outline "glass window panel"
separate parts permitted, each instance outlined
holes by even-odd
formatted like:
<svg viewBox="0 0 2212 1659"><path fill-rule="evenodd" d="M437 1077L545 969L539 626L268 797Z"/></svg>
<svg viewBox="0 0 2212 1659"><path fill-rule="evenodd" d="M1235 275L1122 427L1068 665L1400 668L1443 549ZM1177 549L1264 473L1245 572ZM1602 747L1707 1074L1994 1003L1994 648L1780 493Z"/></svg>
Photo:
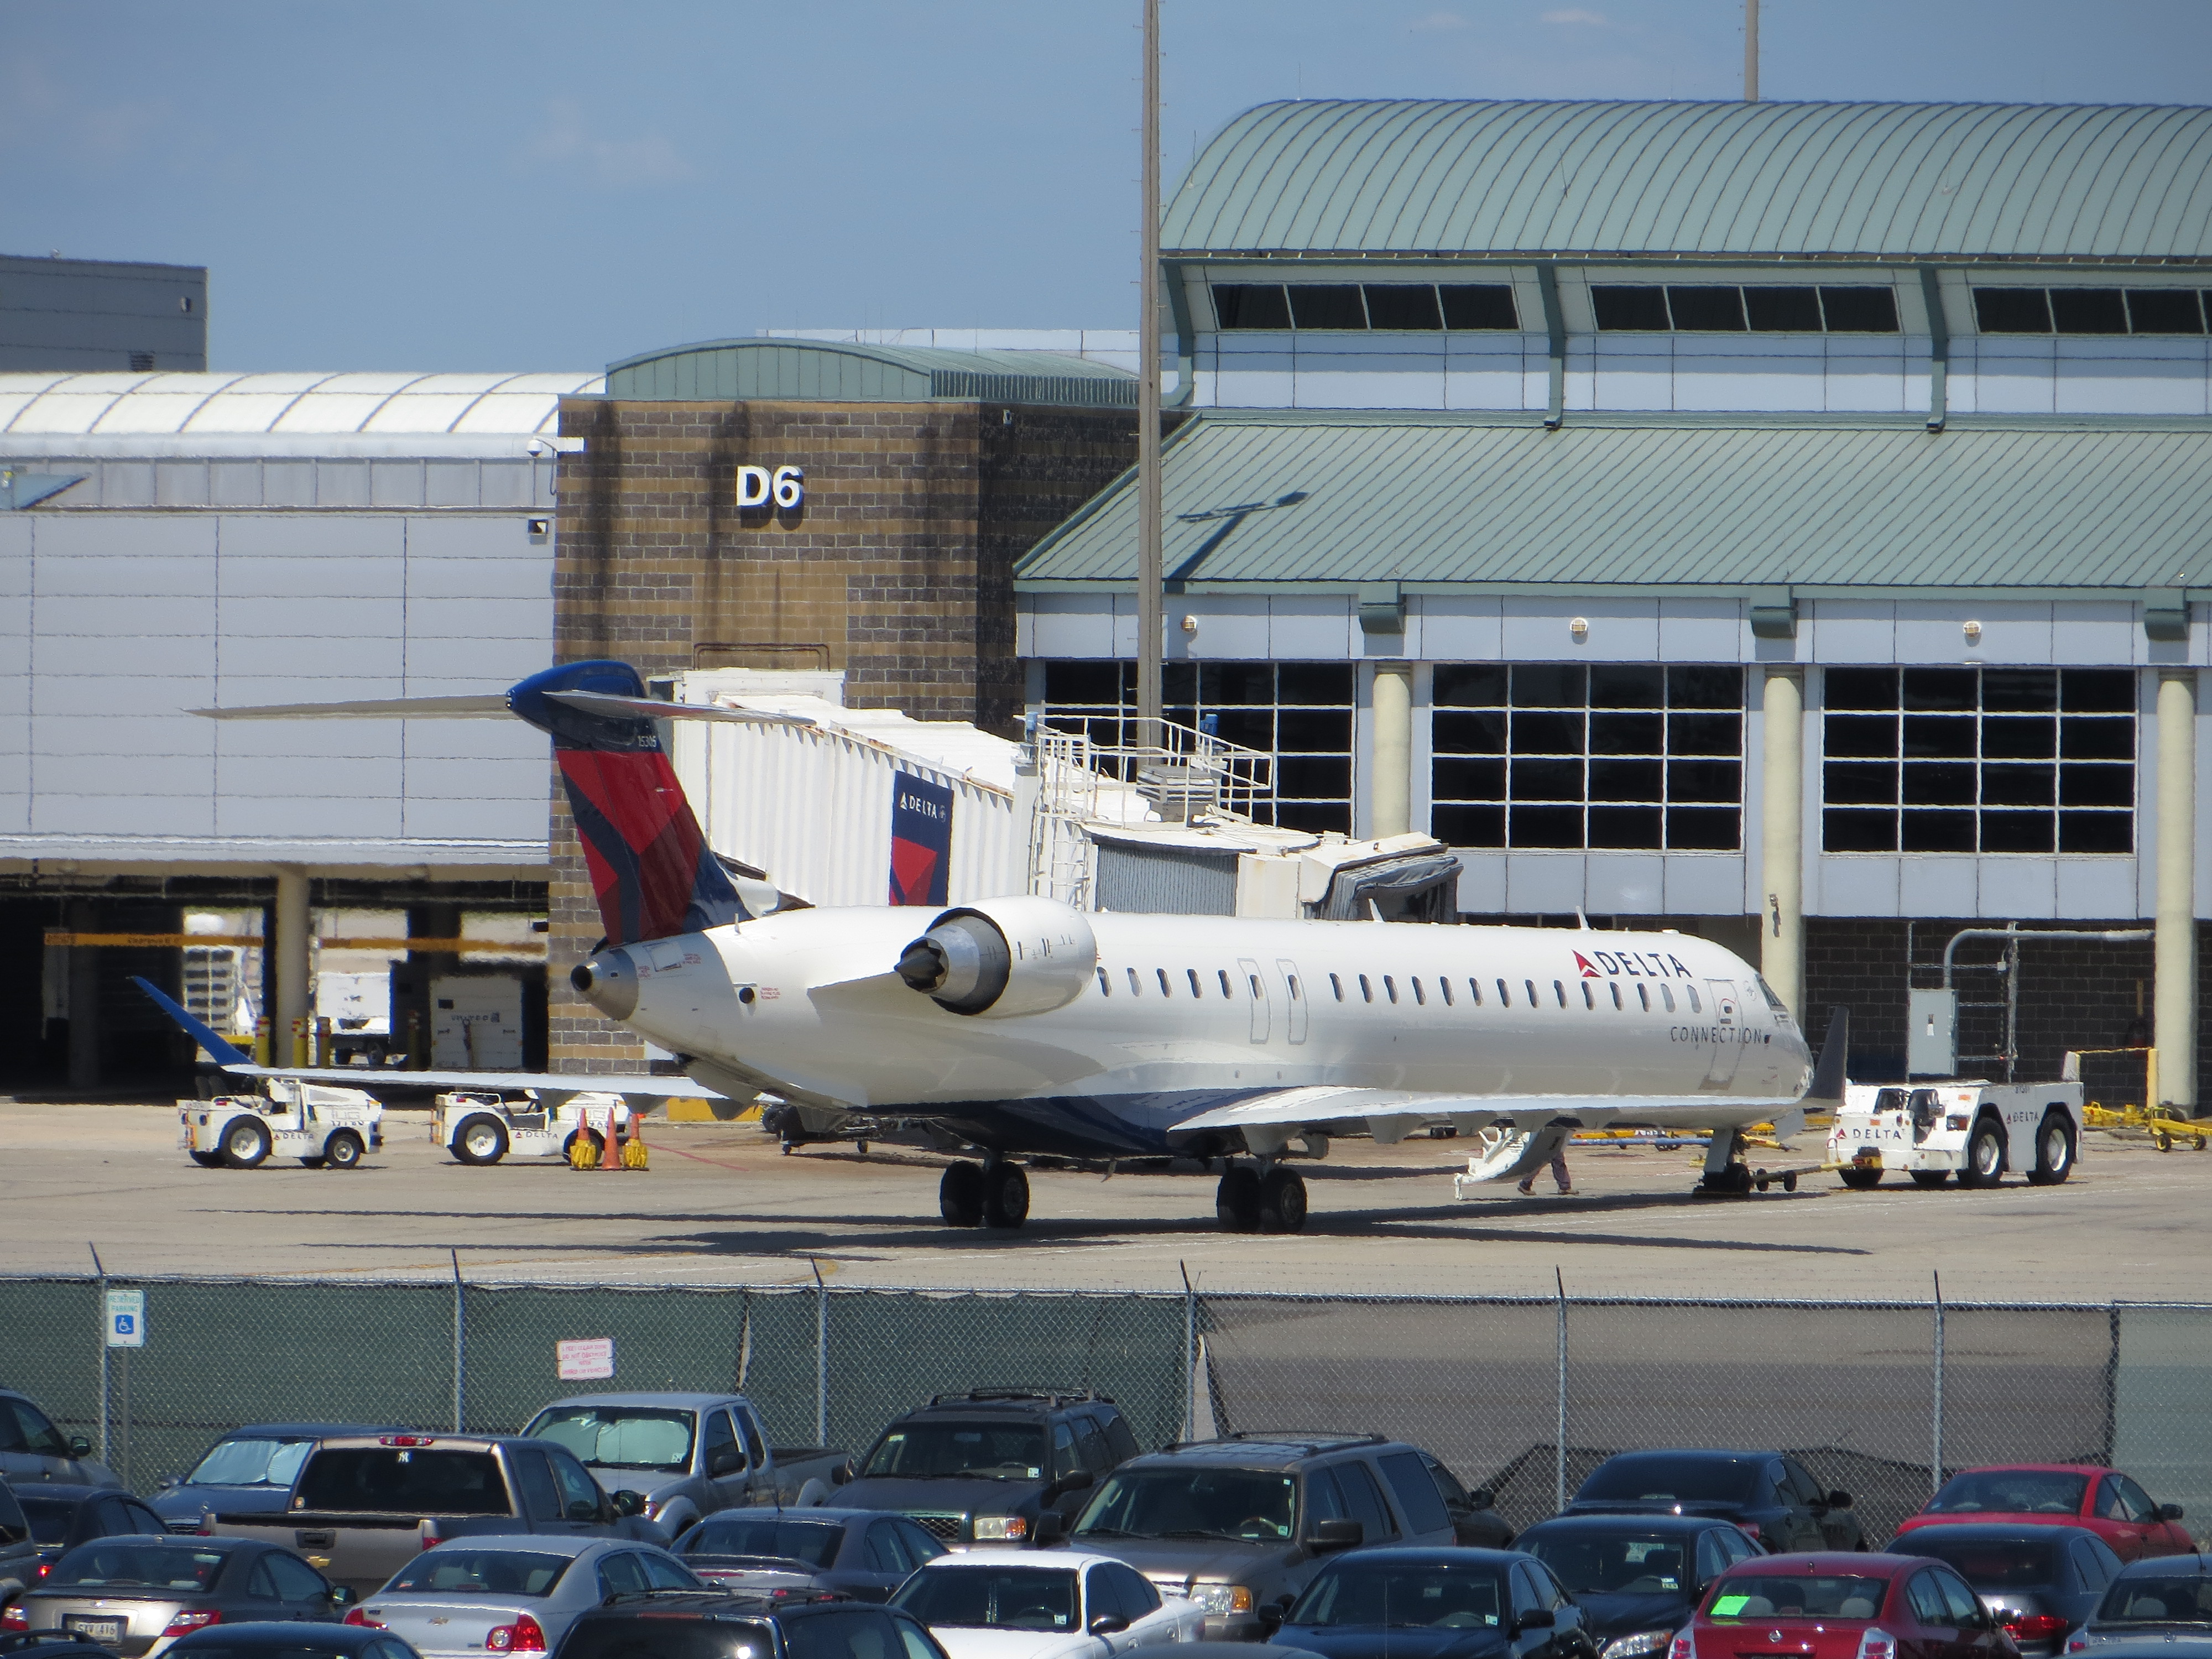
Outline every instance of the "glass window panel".
<svg viewBox="0 0 2212 1659"><path fill-rule="evenodd" d="M1909 763L1902 769L1901 799L1905 805L1971 805L1976 803L1976 769L1971 763Z"/></svg>
<svg viewBox="0 0 2212 1659"><path fill-rule="evenodd" d="M2128 319L2121 289L2099 288L2076 289L2060 288L2050 290L2051 308L2055 331L2066 334L2125 334L2128 331Z"/></svg>
<svg viewBox="0 0 2212 1659"><path fill-rule="evenodd" d="M2053 850L2056 815L2048 811L1984 811L1980 815L1981 849L1984 853L2048 854Z"/></svg>
<svg viewBox="0 0 2212 1659"><path fill-rule="evenodd" d="M1623 665L1602 665L1590 668L1589 699L1591 707L1623 709L1641 708L1657 709L1664 705L1667 685L1666 672L1659 667Z"/></svg>
<svg viewBox="0 0 2212 1659"><path fill-rule="evenodd" d="M1208 716L1214 721L1213 732L1225 741L1254 750L1272 750L1276 747L1274 711L1271 708L1233 708L1208 712Z"/></svg>
<svg viewBox="0 0 2212 1659"><path fill-rule="evenodd" d="M1819 332L1821 329L1821 314L1817 292L1814 287L1746 285L1742 292L1750 329L1753 331Z"/></svg>
<svg viewBox="0 0 2212 1659"><path fill-rule="evenodd" d="M1351 664L1286 662L1278 665L1279 699L1282 703L1304 705L1351 704L1353 700L1353 668Z"/></svg>
<svg viewBox="0 0 2212 1659"><path fill-rule="evenodd" d="M1294 326L1301 330L1364 330L1368 324L1358 286L1352 284L1294 283L1288 287Z"/></svg>
<svg viewBox="0 0 2212 1659"><path fill-rule="evenodd" d="M1736 850L1741 845L1740 812L1734 808L1668 806L1667 812L1668 848L1674 850Z"/></svg>
<svg viewBox="0 0 2212 1659"><path fill-rule="evenodd" d="M1517 331L1520 326L1513 289L1509 284L1447 284L1438 286L1445 328L1452 330L1489 330Z"/></svg>
<svg viewBox="0 0 2212 1659"><path fill-rule="evenodd" d="M1312 833L1334 831L1348 834L1351 829L1351 811L1348 803L1279 801L1274 809L1273 822L1279 827ZM1474 845L1480 843L1468 842L1460 844Z"/></svg>
<svg viewBox="0 0 2212 1659"><path fill-rule="evenodd" d="M1583 763L1579 760L1552 759L1532 760L1516 758L1510 764L1510 790L1515 800L1579 801L1583 799Z"/></svg>
<svg viewBox="0 0 2212 1659"><path fill-rule="evenodd" d="M1451 847L1502 848L1504 844L1504 809L1501 806L1437 805L1431 810L1431 834Z"/></svg>
<svg viewBox="0 0 2212 1659"><path fill-rule="evenodd" d="M1598 329L1607 331L1668 331L1669 324L1664 289L1656 285L1592 285L1591 295Z"/></svg>
<svg viewBox="0 0 2212 1659"><path fill-rule="evenodd" d="M1170 661L1163 665L1162 683L1164 701L1170 703L1191 703L1197 700L1197 665L1188 661Z"/></svg>
<svg viewBox="0 0 2212 1659"><path fill-rule="evenodd" d="M1352 764L1349 757L1316 756L1285 756L1279 758L1275 769L1277 795L1291 799L1349 798Z"/></svg>
<svg viewBox="0 0 2212 1659"><path fill-rule="evenodd" d="M1981 781L1981 801L1984 805L2051 807L2054 803L2055 769L2049 764L2011 765L1984 765Z"/></svg>
<svg viewBox="0 0 2212 1659"><path fill-rule="evenodd" d="M1510 676L1511 702L1516 708L1580 708L1587 706L1587 671L1580 665L1516 665Z"/></svg>
<svg viewBox="0 0 2212 1659"><path fill-rule="evenodd" d="M1274 667L1271 662L1231 662L1203 663L1200 667L1198 695L1200 702L1209 706L1233 704L1256 705L1271 704L1274 700Z"/></svg>
<svg viewBox="0 0 2212 1659"><path fill-rule="evenodd" d="M1897 812L1831 807L1823 811L1823 840L1825 850L1833 853L1872 852L1893 852L1897 850Z"/></svg>
<svg viewBox="0 0 2212 1659"><path fill-rule="evenodd" d="M1974 668L1906 668L1902 673L1903 708L1906 711L1972 713L1978 707L1979 694L1979 672Z"/></svg>
<svg viewBox="0 0 2212 1659"><path fill-rule="evenodd" d="M1465 707L1500 707L1506 702L1507 669L1501 664L1451 664L1437 665L1434 672L1432 702L1438 706Z"/></svg>
<svg viewBox="0 0 2212 1659"><path fill-rule="evenodd" d="M1674 330L1690 331L1744 331L1746 325L1741 290L1735 286L1668 285L1666 292Z"/></svg>
<svg viewBox="0 0 2212 1659"><path fill-rule="evenodd" d="M1826 802L1835 805L1896 805L1899 770L1894 764L1827 762L1823 768L1823 791Z"/></svg>
<svg viewBox="0 0 2212 1659"><path fill-rule="evenodd" d="M2018 288L1978 288L1972 289L1978 331L1984 333L2051 333L2051 313L2045 289Z"/></svg>
<svg viewBox="0 0 2212 1659"><path fill-rule="evenodd" d="M1218 284L1212 285L1212 294L1219 327L1224 331L1258 330L1287 330L1291 325L1281 284Z"/></svg>
<svg viewBox="0 0 2212 1659"><path fill-rule="evenodd" d="M1903 720L1903 752L1907 759L1973 758L1977 749L1977 721L1971 716L1906 714Z"/></svg>
<svg viewBox="0 0 2212 1659"><path fill-rule="evenodd" d="M1666 729L1664 716L1656 714L1595 714L1590 716L1589 744L1592 754L1627 755L1658 755L1663 751Z"/></svg>
<svg viewBox="0 0 2212 1659"><path fill-rule="evenodd" d="M1561 712L1516 709L1511 716L1510 743L1514 754L1581 754L1584 748L1584 717L1580 712Z"/></svg>
<svg viewBox="0 0 2212 1659"><path fill-rule="evenodd" d="M1664 847L1663 813L1659 806L1592 806L1589 812L1589 845L1593 848L1659 850Z"/></svg>
<svg viewBox="0 0 2212 1659"><path fill-rule="evenodd" d="M1972 853L1976 849L1976 815L1971 811L1909 808L1901 812L1900 846L1905 852Z"/></svg>
<svg viewBox="0 0 2212 1659"><path fill-rule="evenodd" d="M1352 745L1352 710L1330 710L1288 708L1276 714L1277 744L1285 752L1320 750L1348 751Z"/></svg>
<svg viewBox="0 0 2212 1659"><path fill-rule="evenodd" d="M1826 671L1823 678L1823 701L1826 709L1891 710L1899 708L1898 670L1892 668L1832 668Z"/></svg>
<svg viewBox="0 0 2212 1659"><path fill-rule="evenodd" d="M1899 719L1893 715L1826 715L1824 723L1825 753L1839 757L1893 758L1899 754Z"/></svg>
<svg viewBox="0 0 2212 1659"><path fill-rule="evenodd" d="M1170 703L1163 708L1163 716L1172 723L1195 727L1200 718L1194 705L1186 702L1182 704Z"/></svg>
<svg viewBox="0 0 2212 1659"><path fill-rule="evenodd" d="M1819 291L1828 332L1893 333L1899 331L1894 289L1885 286L1859 285L1823 286Z"/></svg>
<svg viewBox="0 0 2212 1659"><path fill-rule="evenodd" d="M2125 854L2132 850L2132 813L2087 811L2068 811L2059 813L2059 850L2063 853L2087 854Z"/></svg>
<svg viewBox="0 0 2212 1659"><path fill-rule="evenodd" d="M1740 763L1735 761L1692 761L1671 760L1667 763L1668 799L1670 802L1735 803L1741 802Z"/></svg>
<svg viewBox="0 0 2212 1659"><path fill-rule="evenodd" d="M1583 809L1577 806L1544 805L1537 806L1514 805L1510 813L1510 845L1516 848L1575 848L1583 846Z"/></svg>
<svg viewBox="0 0 2212 1659"><path fill-rule="evenodd" d="M1984 712L2047 713L2058 707L2058 671L2051 669L2012 668L1989 668L1982 671L1981 698Z"/></svg>
<svg viewBox="0 0 2212 1659"><path fill-rule="evenodd" d="M1068 704L1115 704L1120 700L1120 664L1113 661L1085 661L1055 660L1045 663L1045 698L1048 702Z"/></svg>
<svg viewBox="0 0 2212 1659"><path fill-rule="evenodd" d="M1433 331L1443 328L1435 288L1427 284L1368 284L1364 289L1369 326L1373 329Z"/></svg>
<svg viewBox="0 0 2212 1659"><path fill-rule="evenodd" d="M1984 717L1982 726L1982 753L1986 759L2047 759L2056 753L2057 720L2054 716Z"/></svg>
<svg viewBox="0 0 2212 1659"><path fill-rule="evenodd" d="M2135 721L2130 718L2087 718L2069 716L2061 720L2060 752L2067 759L2134 759L2135 751Z"/></svg>
<svg viewBox="0 0 2212 1659"><path fill-rule="evenodd" d="M2127 807L2134 805L2134 769L2131 765L2087 764L2069 763L2060 769L2059 802L2063 806L2112 806Z"/></svg>
<svg viewBox="0 0 2212 1659"><path fill-rule="evenodd" d="M1741 752L1741 715L1734 714L1670 714L1668 717L1668 741L1670 752L1676 754L1717 755L1738 755Z"/></svg>
<svg viewBox="0 0 2212 1659"><path fill-rule="evenodd" d="M2112 712L2134 713L2137 708L2136 674L2129 670L2069 669L2063 672L2061 681L2061 707L2067 712Z"/></svg>
<svg viewBox="0 0 2212 1659"><path fill-rule="evenodd" d="M1656 802L1664 800L1664 766L1658 759L1592 761L1589 773L1589 793L1591 801L1633 802Z"/></svg>
<svg viewBox="0 0 2212 1659"><path fill-rule="evenodd" d="M2127 289L2126 301L2132 332L2138 334L2202 334L2206 331L2197 291L2179 289Z"/></svg>
<svg viewBox="0 0 2212 1659"><path fill-rule="evenodd" d="M1468 801L1494 801L1504 799L1504 761L1497 759L1474 759L1440 757L1432 763L1432 796L1438 799Z"/></svg>
<svg viewBox="0 0 2212 1659"><path fill-rule="evenodd" d="M1432 749L1438 753L1467 754L1501 754L1504 751L1507 717L1503 710L1492 711L1441 711L1432 715Z"/></svg>
<svg viewBox="0 0 2212 1659"><path fill-rule="evenodd" d="M1668 701L1672 708L1741 710L1743 706L1743 673L1739 665L1681 665L1668 669Z"/></svg>

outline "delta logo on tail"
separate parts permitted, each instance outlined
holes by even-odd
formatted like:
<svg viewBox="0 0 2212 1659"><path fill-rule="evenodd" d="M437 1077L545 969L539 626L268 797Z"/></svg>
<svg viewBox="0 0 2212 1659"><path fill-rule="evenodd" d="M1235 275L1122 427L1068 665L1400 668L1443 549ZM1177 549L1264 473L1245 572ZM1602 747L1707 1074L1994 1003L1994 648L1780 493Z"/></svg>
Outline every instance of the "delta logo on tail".
<svg viewBox="0 0 2212 1659"><path fill-rule="evenodd" d="M895 776L892 814L889 902L894 906L945 906L948 902L953 793L949 787L900 771Z"/></svg>

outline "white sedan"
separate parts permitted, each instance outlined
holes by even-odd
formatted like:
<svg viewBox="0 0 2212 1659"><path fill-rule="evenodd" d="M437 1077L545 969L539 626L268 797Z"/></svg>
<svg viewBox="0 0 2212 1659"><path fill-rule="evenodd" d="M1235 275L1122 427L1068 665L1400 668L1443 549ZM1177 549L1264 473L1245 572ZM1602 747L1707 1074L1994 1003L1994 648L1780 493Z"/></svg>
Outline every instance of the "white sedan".
<svg viewBox="0 0 2212 1659"><path fill-rule="evenodd" d="M890 1600L927 1626L951 1659L1101 1659L1136 1648L1200 1639L1205 1614L1197 1603L1181 1596L1163 1597L1153 1585L1127 1564L1108 1557L1071 1551L973 1549L930 1560L907 1579Z"/></svg>

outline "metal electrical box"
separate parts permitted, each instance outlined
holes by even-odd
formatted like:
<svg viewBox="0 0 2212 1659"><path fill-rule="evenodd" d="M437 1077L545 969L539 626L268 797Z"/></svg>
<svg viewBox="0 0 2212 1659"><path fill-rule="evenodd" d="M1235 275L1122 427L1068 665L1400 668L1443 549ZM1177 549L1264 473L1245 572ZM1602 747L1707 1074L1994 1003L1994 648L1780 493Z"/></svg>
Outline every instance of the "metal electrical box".
<svg viewBox="0 0 2212 1659"><path fill-rule="evenodd" d="M1911 1076L1950 1077L1957 1075L1956 992L1952 989L1909 989L1908 1071Z"/></svg>
<svg viewBox="0 0 2212 1659"><path fill-rule="evenodd" d="M523 1069L523 987L519 978L502 975L440 976L431 981L432 1019L431 1066L439 1069L517 1070Z"/></svg>

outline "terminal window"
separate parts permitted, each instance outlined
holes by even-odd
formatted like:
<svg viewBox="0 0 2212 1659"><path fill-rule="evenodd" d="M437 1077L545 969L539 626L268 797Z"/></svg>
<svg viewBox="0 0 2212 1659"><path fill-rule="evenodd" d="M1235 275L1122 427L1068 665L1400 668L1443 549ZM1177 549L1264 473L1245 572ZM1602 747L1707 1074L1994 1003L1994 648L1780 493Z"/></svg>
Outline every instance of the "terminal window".
<svg viewBox="0 0 2212 1659"><path fill-rule="evenodd" d="M1969 667L1828 668L1823 684L1823 847L1828 853L2129 854L2133 847L2137 731L2136 676L2130 670Z"/></svg>
<svg viewBox="0 0 2212 1659"><path fill-rule="evenodd" d="M2203 335L2206 331L2206 307L2200 290L2189 289L2045 288L2005 286L1972 289L1978 331L1989 334L2072 334Z"/></svg>
<svg viewBox="0 0 2212 1659"><path fill-rule="evenodd" d="M1298 830L1351 832L1352 819L1352 745L1355 666L1350 663L1226 661L1208 663L1170 662L1163 665L1163 714L1167 720L1274 757L1273 799L1256 804L1255 819ZM1099 746L1137 745L1135 664L1128 661L1056 660L1045 663L1045 723L1058 730L1085 732Z"/></svg>
<svg viewBox="0 0 2212 1659"><path fill-rule="evenodd" d="M1217 283L1211 286L1218 328L1224 331L1518 331L1520 325L1511 284L1352 283Z"/></svg>
<svg viewBox="0 0 2212 1659"><path fill-rule="evenodd" d="M1602 331L1898 333L1899 326L1893 289L1881 285L1827 285L1594 284L1590 289L1597 328Z"/></svg>
<svg viewBox="0 0 2212 1659"><path fill-rule="evenodd" d="M1744 676L1735 665L1439 664L1434 671L1431 722L1431 833L1449 845L1474 848L1732 851L1741 848Z"/></svg>

